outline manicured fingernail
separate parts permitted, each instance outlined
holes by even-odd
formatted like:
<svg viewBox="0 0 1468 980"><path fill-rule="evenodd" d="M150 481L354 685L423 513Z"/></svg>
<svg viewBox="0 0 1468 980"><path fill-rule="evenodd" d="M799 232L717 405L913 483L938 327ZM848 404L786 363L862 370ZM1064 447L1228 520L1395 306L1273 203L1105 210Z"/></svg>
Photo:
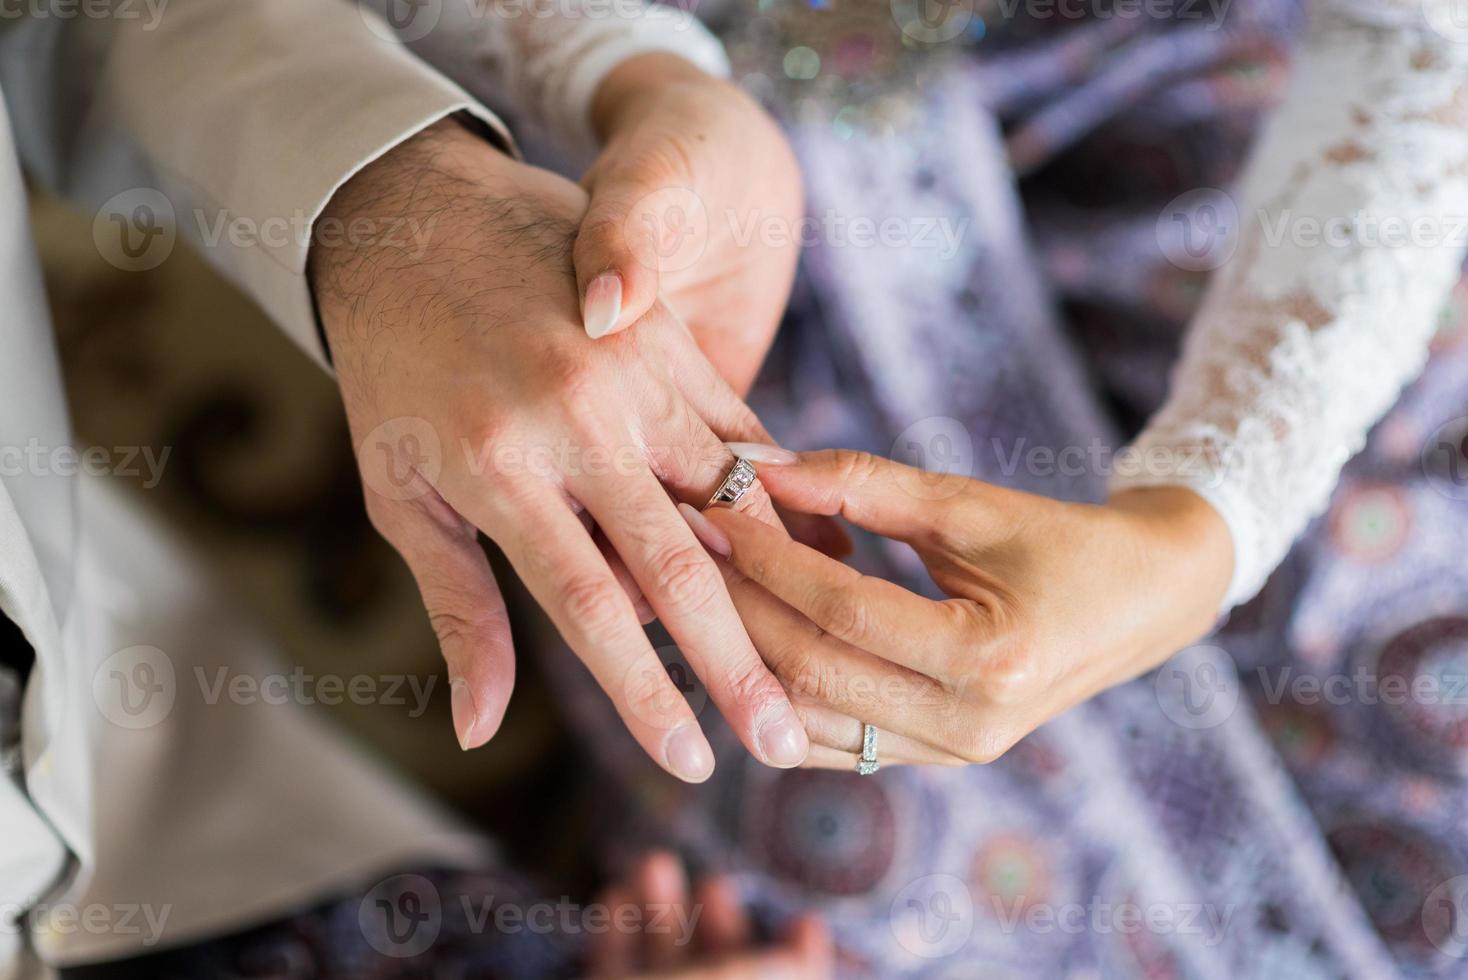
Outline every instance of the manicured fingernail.
<svg viewBox="0 0 1468 980"><path fill-rule="evenodd" d="M615 325L621 313L622 299L622 281L619 275L611 272L599 276L588 285L583 306L583 316L585 331L591 339L598 339L607 334Z"/></svg>
<svg viewBox="0 0 1468 980"><path fill-rule="evenodd" d="M709 778L714 768L714 761L711 749L698 727L693 724L683 724L669 732L665 741L665 752L667 764L674 774L687 782L700 783Z"/></svg>
<svg viewBox="0 0 1468 980"><path fill-rule="evenodd" d="M726 442L726 448L736 456L757 463L776 465L792 465L800 461L797 454L783 448L760 443Z"/></svg>
<svg viewBox="0 0 1468 980"><path fill-rule="evenodd" d="M809 751L808 737L798 718L788 705L784 705L774 717L760 726L757 732L757 741L767 760L771 765L782 768L793 768L804 761Z"/></svg>
<svg viewBox="0 0 1468 980"><path fill-rule="evenodd" d="M696 536L705 547L722 557L728 557L732 552L732 546L726 534L712 523L699 511L688 504L679 502L678 509Z"/></svg>
<svg viewBox="0 0 1468 980"><path fill-rule="evenodd" d="M473 698L466 681L462 679L456 679L451 682L451 707L454 726L461 749L467 751L476 746L472 742L474 729L477 722L477 716Z"/></svg>

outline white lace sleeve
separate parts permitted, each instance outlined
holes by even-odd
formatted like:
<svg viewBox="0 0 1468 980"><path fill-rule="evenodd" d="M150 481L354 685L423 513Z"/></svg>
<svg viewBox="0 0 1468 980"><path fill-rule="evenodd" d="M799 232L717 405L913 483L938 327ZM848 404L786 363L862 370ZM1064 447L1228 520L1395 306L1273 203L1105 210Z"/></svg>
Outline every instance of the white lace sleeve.
<svg viewBox="0 0 1468 980"><path fill-rule="evenodd" d="M1112 488L1180 484L1195 490L1221 513L1233 534L1236 562L1225 609L1252 598L1311 518L1323 509L1346 461L1363 446L1367 432L1422 367L1438 312L1459 274L1468 222L1468 26L1451 20L1456 0L1336 0L1316 5L1288 92L1261 136L1239 192L1237 252L1214 275L1173 372L1170 397L1134 443L1131 472L1113 479Z"/></svg>
<svg viewBox="0 0 1468 980"><path fill-rule="evenodd" d="M376 9L409 48L483 102L505 112L512 122L538 128L559 148L583 155L595 146L589 111L598 85L612 69L631 56L655 51L677 54L713 75L726 76L730 68L723 48L690 11L643 0L361 0Z"/></svg>

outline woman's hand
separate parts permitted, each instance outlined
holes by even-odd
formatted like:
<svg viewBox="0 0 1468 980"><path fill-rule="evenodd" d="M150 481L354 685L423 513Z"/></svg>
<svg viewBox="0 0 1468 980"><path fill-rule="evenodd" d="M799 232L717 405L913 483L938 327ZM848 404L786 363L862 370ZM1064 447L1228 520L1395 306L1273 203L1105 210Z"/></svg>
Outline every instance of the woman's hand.
<svg viewBox="0 0 1468 980"><path fill-rule="evenodd" d="M778 126L743 91L670 54L650 54L632 58L611 72L598 90L592 118L605 147L582 181L591 200L573 251L586 331L594 338L631 326L661 297L687 324L706 355L737 392L745 393L760 366L787 302L798 253L796 226L804 210L798 166Z"/></svg>
<svg viewBox="0 0 1468 980"><path fill-rule="evenodd" d="M755 644L789 690L814 744L807 765L852 768L860 751L862 722L878 726L880 762L990 762L1039 725L1100 690L1143 673L1212 628L1231 575L1233 545L1225 523L1205 501L1181 487L1126 491L1101 506L1065 503L956 476L924 472L860 452L828 451L804 455L796 465L763 467L760 478L774 500L793 510L845 517L856 525L912 545L948 599L935 601L855 570L792 541L780 531L721 507L687 518L710 550L729 557L731 592Z"/></svg>
<svg viewBox="0 0 1468 980"><path fill-rule="evenodd" d="M690 891L683 869L673 855L659 852L642 858L624 883L606 893L599 902L609 910L613 928L596 936L589 951L590 976L623 979L633 977L663 980L822 980L833 974L833 950L829 929L816 917L807 915L795 920L779 942L762 947L754 944L748 919L732 883L726 878L706 878ZM641 933L615 928L621 922L646 923Z"/></svg>

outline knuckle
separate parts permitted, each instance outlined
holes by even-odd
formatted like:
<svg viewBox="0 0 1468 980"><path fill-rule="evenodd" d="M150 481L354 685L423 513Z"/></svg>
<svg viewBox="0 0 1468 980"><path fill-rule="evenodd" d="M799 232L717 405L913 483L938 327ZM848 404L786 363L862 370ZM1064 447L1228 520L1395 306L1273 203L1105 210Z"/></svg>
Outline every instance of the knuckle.
<svg viewBox="0 0 1468 980"><path fill-rule="evenodd" d="M623 686L623 692L628 710L636 717L658 727L672 727L687 709L687 704L678 693L662 664L655 662L636 665L630 672Z"/></svg>
<svg viewBox="0 0 1468 980"><path fill-rule="evenodd" d="M856 599L847 591L829 590L822 593L816 604L817 622L824 626L827 631L860 648L869 638L872 628L870 615L866 604Z"/></svg>
<svg viewBox="0 0 1468 980"><path fill-rule="evenodd" d="M430 624L441 646L445 647L472 644L488 632L507 624L503 618L492 614L467 616L438 605L430 604L428 615ZM425 602L431 602L426 595Z"/></svg>
<svg viewBox="0 0 1468 980"><path fill-rule="evenodd" d="M702 551L692 546L679 543L663 547L652 554L652 565L655 570L654 584L655 594L685 610L694 611L705 608L713 602L721 586L721 580L716 568Z"/></svg>
<svg viewBox="0 0 1468 980"><path fill-rule="evenodd" d="M570 410L574 410L592 400L601 381L601 371L599 365L591 359L576 352L567 352L562 356L552 358L546 369L547 376L544 392Z"/></svg>
<svg viewBox="0 0 1468 980"><path fill-rule="evenodd" d="M768 706L786 700L782 690L759 660L752 658L732 666L719 681L721 687L734 704L749 708L755 716Z"/></svg>
<svg viewBox="0 0 1468 980"><path fill-rule="evenodd" d="M877 457L867 451L847 449L837 449L833 455L834 469L838 476L840 486L859 486L869 481L878 470L880 463Z"/></svg>
<svg viewBox="0 0 1468 980"><path fill-rule="evenodd" d="M1026 701L1038 695L1045 685L1037 643L1024 632L1016 630L987 645L974 660L971 676L975 691L980 698L994 704L1010 705Z"/></svg>
<svg viewBox="0 0 1468 980"><path fill-rule="evenodd" d="M982 694L991 702L1002 705L1010 705L1026 701L1035 694L1038 686L1036 673L1024 658L1005 660L986 668L981 683Z"/></svg>
<svg viewBox="0 0 1468 980"><path fill-rule="evenodd" d="M566 615L584 631L591 632L611 629L615 627L622 612L626 594L614 580L595 577L571 579L561 590L561 604Z"/></svg>
<svg viewBox="0 0 1468 980"><path fill-rule="evenodd" d="M811 648L804 644L795 643L785 646L776 653L773 665L776 675L792 695L821 703L831 703L836 701L834 680L823 668L819 659Z"/></svg>
<svg viewBox="0 0 1468 980"><path fill-rule="evenodd" d="M583 249L600 254L618 250L623 244L627 215L624 209L618 208L614 210L602 207L583 221L578 231L576 247L578 251Z"/></svg>

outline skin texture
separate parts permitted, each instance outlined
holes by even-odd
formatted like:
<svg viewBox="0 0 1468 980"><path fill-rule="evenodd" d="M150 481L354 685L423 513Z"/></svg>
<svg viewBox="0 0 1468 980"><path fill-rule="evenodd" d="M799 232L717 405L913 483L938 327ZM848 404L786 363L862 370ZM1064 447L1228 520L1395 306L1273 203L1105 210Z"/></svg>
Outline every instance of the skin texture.
<svg viewBox="0 0 1468 980"><path fill-rule="evenodd" d="M765 466L760 477L773 499L794 510L831 515L912 546L948 599L936 601L856 571L728 508L712 508L703 515L714 531L689 521L712 552L725 556L730 590L757 646L794 698L813 743L808 766L852 769L860 752L862 720L878 726L880 762L958 764L991 762L1040 724L1104 689L1143 673L1212 629L1232 572L1232 545L1227 527L1207 502L1181 487L1128 491L1099 506L1059 502L961 477L929 473L863 453L839 450L805 454L795 466Z"/></svg>
<svg viewBox="0 0 1468 980"><path fill-rule="evenodd" d="M650 54L631 58L612 71L600 87L593 108L593 123L603 141L603 150L581 181L590 194L590 205L573 253L581 294L599 276L614 272L622 281L621 314L612 330L624 330L660 299L676 311L736 391L747 391L773 338L791 289L799 248L791 229L804 212L799 166L778 126L743 91L670 54ZM767 226L785 234L784 239L755 230Z"/></svg>
<svg viewBox="0 0 1468 980"><path fill-rule="evenodd" d="M690 887L683 869L673 855L658 851L639 860L623 883L607 891L597 900L611 911L611 920L694 924L691 938L669 928L632 932L610 929L593 936L588 958L591 978L644 978L648 980L822 980L833 976L833 947L829 930L819 918L805 915L793 921L777 942L761 947L754 944L751 925L731 880L720 877L704 879Z"/></svg>
<svg viewBox="0 0 1468 980"><path fill-rule="evenodd" d="M745 92L673 55L658 53L630 58L612 71L598 89L592 120L604 147L581 181L589 195L588 211L576 238L573 258L584 312L598 319L605 313L609 277L615 277L617 319L604 337L626 329L658 301L670 306L687 325L701 349L735 392L747 393L770 347L789 299L799 252L797 225L805 210L799 166L779 126ZM851 540L836 523L782 510L780 517L795 537L837 558L851 553ZM600 311L589 309L589 289Z"/></svg>
<svg viewBox="0 0 1468 980"><path fill-rule="evenodd" d="M528 588L610 697L631 732L654 760L687 781L707 779L714 761L695 717L667 676L639 624L638 597L662 619L736 733L761 762L789 767L805 759L808 742L786 696L752 646L717 569L674 509L677 498L703 504L733 463L722 439L770 440L666 307L654 303L632 331L594 343L582 330L570 249L587 197L574 183L508 159L453 121L442 122L401 145L354 177L333 198L326 215L342 222L412 220L432 230L421 253L362 245L317 243L309 267L363 476L368 515L404 558L416 579L448 665L460 742L468 749L487 741L499 726L513 683L513 652L503 600L477 539L480 531L498 543ZM775 520L767 497L751 493L745 506L765 520Z"/></svg>

